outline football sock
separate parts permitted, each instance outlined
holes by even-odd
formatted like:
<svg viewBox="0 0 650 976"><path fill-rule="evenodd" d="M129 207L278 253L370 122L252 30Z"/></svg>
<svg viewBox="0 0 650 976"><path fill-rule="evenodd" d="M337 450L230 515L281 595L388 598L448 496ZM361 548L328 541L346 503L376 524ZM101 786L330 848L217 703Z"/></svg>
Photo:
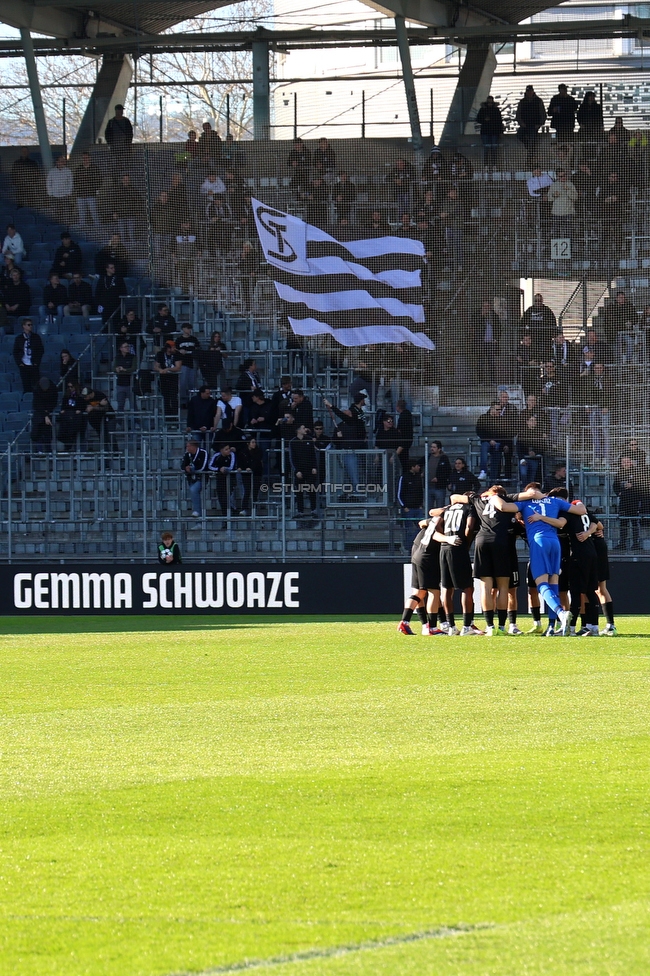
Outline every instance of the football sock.
<svg viewBox="0 0 650 976"><path fill-rule="evenodd" d="M435 612L427 615L428 624L432 629L437 628L438 614L439 613Z"/></svg>
<svg viewBox="0 0 650 976"><path fill-rule="evenodd" d="M507 617L510 624L516 624L517 620L517 611L508 611Z"/></svg>
<svg viewBox="0 0 650 976"><path fill-rule="evenodd" d="M563 610L558 596L553 590L550 584L543 582L538 586L538 591L541 598L543 598L548 610L549 620L554 621L557 617L558 612Z"/></svg>
<svg viewBox="0 0 650 976"><path fill-rule="evenodd" d="M485 615L486 625L489 627L493 627L494 623L494 610L485 610Z"/></svg>
<svg viewBox="0 0 650 976"><path fill-rule="evenodd" d="M614 620L613 601L609 601L603 604L603 608L607 623L610 625L614 625Z"/></svg>
<svg viewBox="0 0 650 976"><path fill-rule="evenodd" d="M453 612L447 614L447 621L449 625L450 629L451 628L455 626L455 616Z"/></svg>
<svg viewBox="0 0 650 976"><path fill-rule="evenodd" d="M412 608L405 608L402 615L402 620L406 622L410 621L414 612Z"/></svg>
<svg viewBox="0 0 650 976"><path fill-rule="evenodd" d="M464 627L470 627L473 621L473 612L464 613L463 618L463 623Z"/></svg>
<svg viewBox="0 0 650 976"><path fill-rule="evenodd" d="M438 617L439 621L441 624L446 622L447 621L446 612L442 606L441 606L438 612Z"/></svg>
<svg viewBox="0 0 650 976"><path fill-rule="evenodd" d="M507 610L503 609L498 609L497 611L498 623L500 628L503 628L505 625L507 617Z"/></svg>
<svg viewBox="0 0 650 976"><path fill-rule="evenodd" d="M537 607L531 607L531 613L533 620L537 623L541 622L541 609L538 605Z"/></svg>
<svg viewBox="0 0 650 976"><path fill-rule="evenodd" d="M424 625L428 623L428 620L426 610L424 607L417 607L417 614L419 618L421 623Z"/></svg>

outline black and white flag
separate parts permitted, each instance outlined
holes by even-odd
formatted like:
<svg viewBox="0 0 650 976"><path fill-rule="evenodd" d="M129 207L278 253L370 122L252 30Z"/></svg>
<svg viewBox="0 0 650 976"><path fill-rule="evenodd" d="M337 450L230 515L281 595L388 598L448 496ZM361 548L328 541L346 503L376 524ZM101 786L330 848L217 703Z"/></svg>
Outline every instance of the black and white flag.
<svg viewBox="0 0 650 976"><path fill-rule="evenodd" d="M432 351L436 347L424 332L414 330L414 326L426 323L422 301L421 271L424 265L425 249L420 241L389 236L374 239L340 242L324 231L292 215L252 200L258 234L266 260L273 269L272 275L278 295L285 302L288 319L294 333L303 336L330 334L344 346L409 342Z"/></svg>

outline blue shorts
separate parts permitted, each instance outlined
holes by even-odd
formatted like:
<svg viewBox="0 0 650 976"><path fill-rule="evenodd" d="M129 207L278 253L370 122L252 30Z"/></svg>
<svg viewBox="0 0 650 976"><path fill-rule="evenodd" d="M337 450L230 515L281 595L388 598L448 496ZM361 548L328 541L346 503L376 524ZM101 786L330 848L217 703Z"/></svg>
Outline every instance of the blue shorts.
<svg viewBox="0 0 650 976"><path fill-rule="evenodd" d="M561 563L561 549L560 542L557 537L545 536L529 540L530 563L531 576L536 580L543 575L559 575Z"/></svg>

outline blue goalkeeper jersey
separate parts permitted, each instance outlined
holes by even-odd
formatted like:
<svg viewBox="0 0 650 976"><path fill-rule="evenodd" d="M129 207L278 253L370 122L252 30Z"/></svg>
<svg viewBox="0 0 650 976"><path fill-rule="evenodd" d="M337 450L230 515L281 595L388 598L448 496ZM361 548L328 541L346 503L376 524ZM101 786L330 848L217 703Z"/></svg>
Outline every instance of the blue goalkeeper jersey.
<svg viewBox="0 0 650 976"><path fill-rule="evenodd" d="M558 519L559 514L571 510L571 504L562 498L552 497L547 497L537 500L531 500L516 503L523 517L529 546L537 545L543 547L548 540L557 539L557 528L543 521L527 522L528 515L537 514Z"/></svg>

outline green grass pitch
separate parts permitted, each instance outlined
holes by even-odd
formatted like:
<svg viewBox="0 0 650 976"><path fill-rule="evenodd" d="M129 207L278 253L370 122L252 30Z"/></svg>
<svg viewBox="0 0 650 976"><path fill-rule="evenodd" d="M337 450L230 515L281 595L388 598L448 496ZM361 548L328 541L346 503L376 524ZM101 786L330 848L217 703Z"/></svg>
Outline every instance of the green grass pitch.
<svg viewBox="0 0 650 976"><path fill-rule="evenodd" d="M267 972L273 976L646 976L650 971L650 617L622 619L617 639L401 637L393 620L308 621L303 618L137 618L0 619L1 732L0 737L0 974L8 976L162 976L185 973Z"/></svg>

